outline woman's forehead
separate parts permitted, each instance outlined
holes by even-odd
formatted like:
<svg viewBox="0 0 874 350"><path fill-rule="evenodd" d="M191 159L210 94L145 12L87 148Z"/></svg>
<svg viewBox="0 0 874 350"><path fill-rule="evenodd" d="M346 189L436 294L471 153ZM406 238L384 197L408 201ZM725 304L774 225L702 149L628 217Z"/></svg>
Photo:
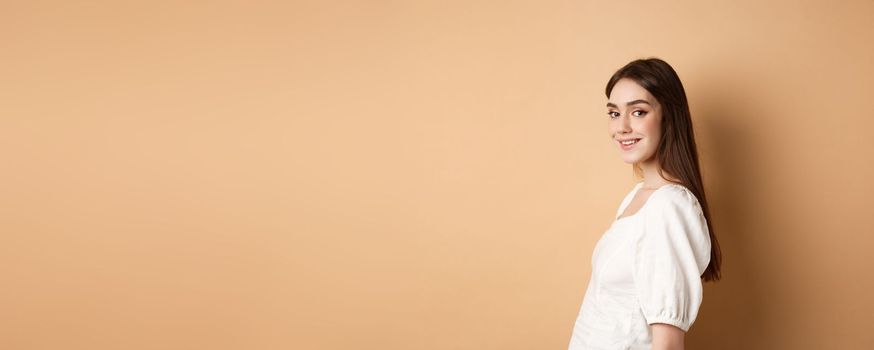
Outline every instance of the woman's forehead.
<svg viewBox="0 0 874 350"><path fill-rule="evenodd" d="M608 106L617 106L622 107L635 104L644 103L654 106L658 103L653 96L643 87L631 79L623 78L618 81L614 86L608 100Z"/></svg>

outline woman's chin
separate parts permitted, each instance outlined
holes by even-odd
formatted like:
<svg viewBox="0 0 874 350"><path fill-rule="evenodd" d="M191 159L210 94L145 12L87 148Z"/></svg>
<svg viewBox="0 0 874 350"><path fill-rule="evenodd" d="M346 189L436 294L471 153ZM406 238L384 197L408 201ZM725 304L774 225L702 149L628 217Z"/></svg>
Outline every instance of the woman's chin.
<svg viewBox="0 0 874 350"><path fill-rule="evenodd" d="M631 156L627 155L622 155L621 157L622 161L628 164L633 164L639 161L638 157Z"/></svg>

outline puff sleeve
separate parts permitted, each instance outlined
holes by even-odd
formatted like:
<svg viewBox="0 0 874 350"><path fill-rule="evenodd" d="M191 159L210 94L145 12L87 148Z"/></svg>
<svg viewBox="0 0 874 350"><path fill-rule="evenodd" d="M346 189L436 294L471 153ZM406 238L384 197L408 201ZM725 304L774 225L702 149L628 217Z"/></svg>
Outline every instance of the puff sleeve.
<svg viewBox="0 0 874 350"><path fill-rule="evenodd" d="M707 224L701 208L695 196L687 189L682 186L670 186L663 191L655 191L648 200L654 206L645 212L644 227L635 242L632 257L632 273L639 303L647 324L662 323L671 324L687 332L694 322L703 299L703 289L701 276L709 263L711 246Z"/></svg>

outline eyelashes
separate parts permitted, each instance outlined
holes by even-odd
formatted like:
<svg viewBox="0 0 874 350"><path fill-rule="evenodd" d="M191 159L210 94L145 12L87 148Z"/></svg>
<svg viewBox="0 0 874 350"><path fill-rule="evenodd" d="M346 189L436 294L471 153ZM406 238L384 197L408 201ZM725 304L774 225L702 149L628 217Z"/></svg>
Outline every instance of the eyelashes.
<svg viewBox="0 0 874 350"><path fill-rule="evenodd" d="M636 110L631 113L634 116L642 117L649 113L648 112L643 110ZM607 113L610 119L614 119L619 117L619 112L613 111L608 111Z"/></svg>

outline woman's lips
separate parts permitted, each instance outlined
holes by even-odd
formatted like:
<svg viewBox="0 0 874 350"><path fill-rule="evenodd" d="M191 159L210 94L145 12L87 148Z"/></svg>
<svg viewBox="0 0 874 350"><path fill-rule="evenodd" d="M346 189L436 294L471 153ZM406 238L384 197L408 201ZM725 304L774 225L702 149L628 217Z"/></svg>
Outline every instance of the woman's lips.
<svg viewBox="0 0 874 350"><path fill-rule="evenodd" d="M618 141L620 145L621 149L625 150L629 150L633 148L638 142L641 139L637 138L639 139L632 139L633 143L627 145L622 143L624 142L622 141Z"/></svg>

